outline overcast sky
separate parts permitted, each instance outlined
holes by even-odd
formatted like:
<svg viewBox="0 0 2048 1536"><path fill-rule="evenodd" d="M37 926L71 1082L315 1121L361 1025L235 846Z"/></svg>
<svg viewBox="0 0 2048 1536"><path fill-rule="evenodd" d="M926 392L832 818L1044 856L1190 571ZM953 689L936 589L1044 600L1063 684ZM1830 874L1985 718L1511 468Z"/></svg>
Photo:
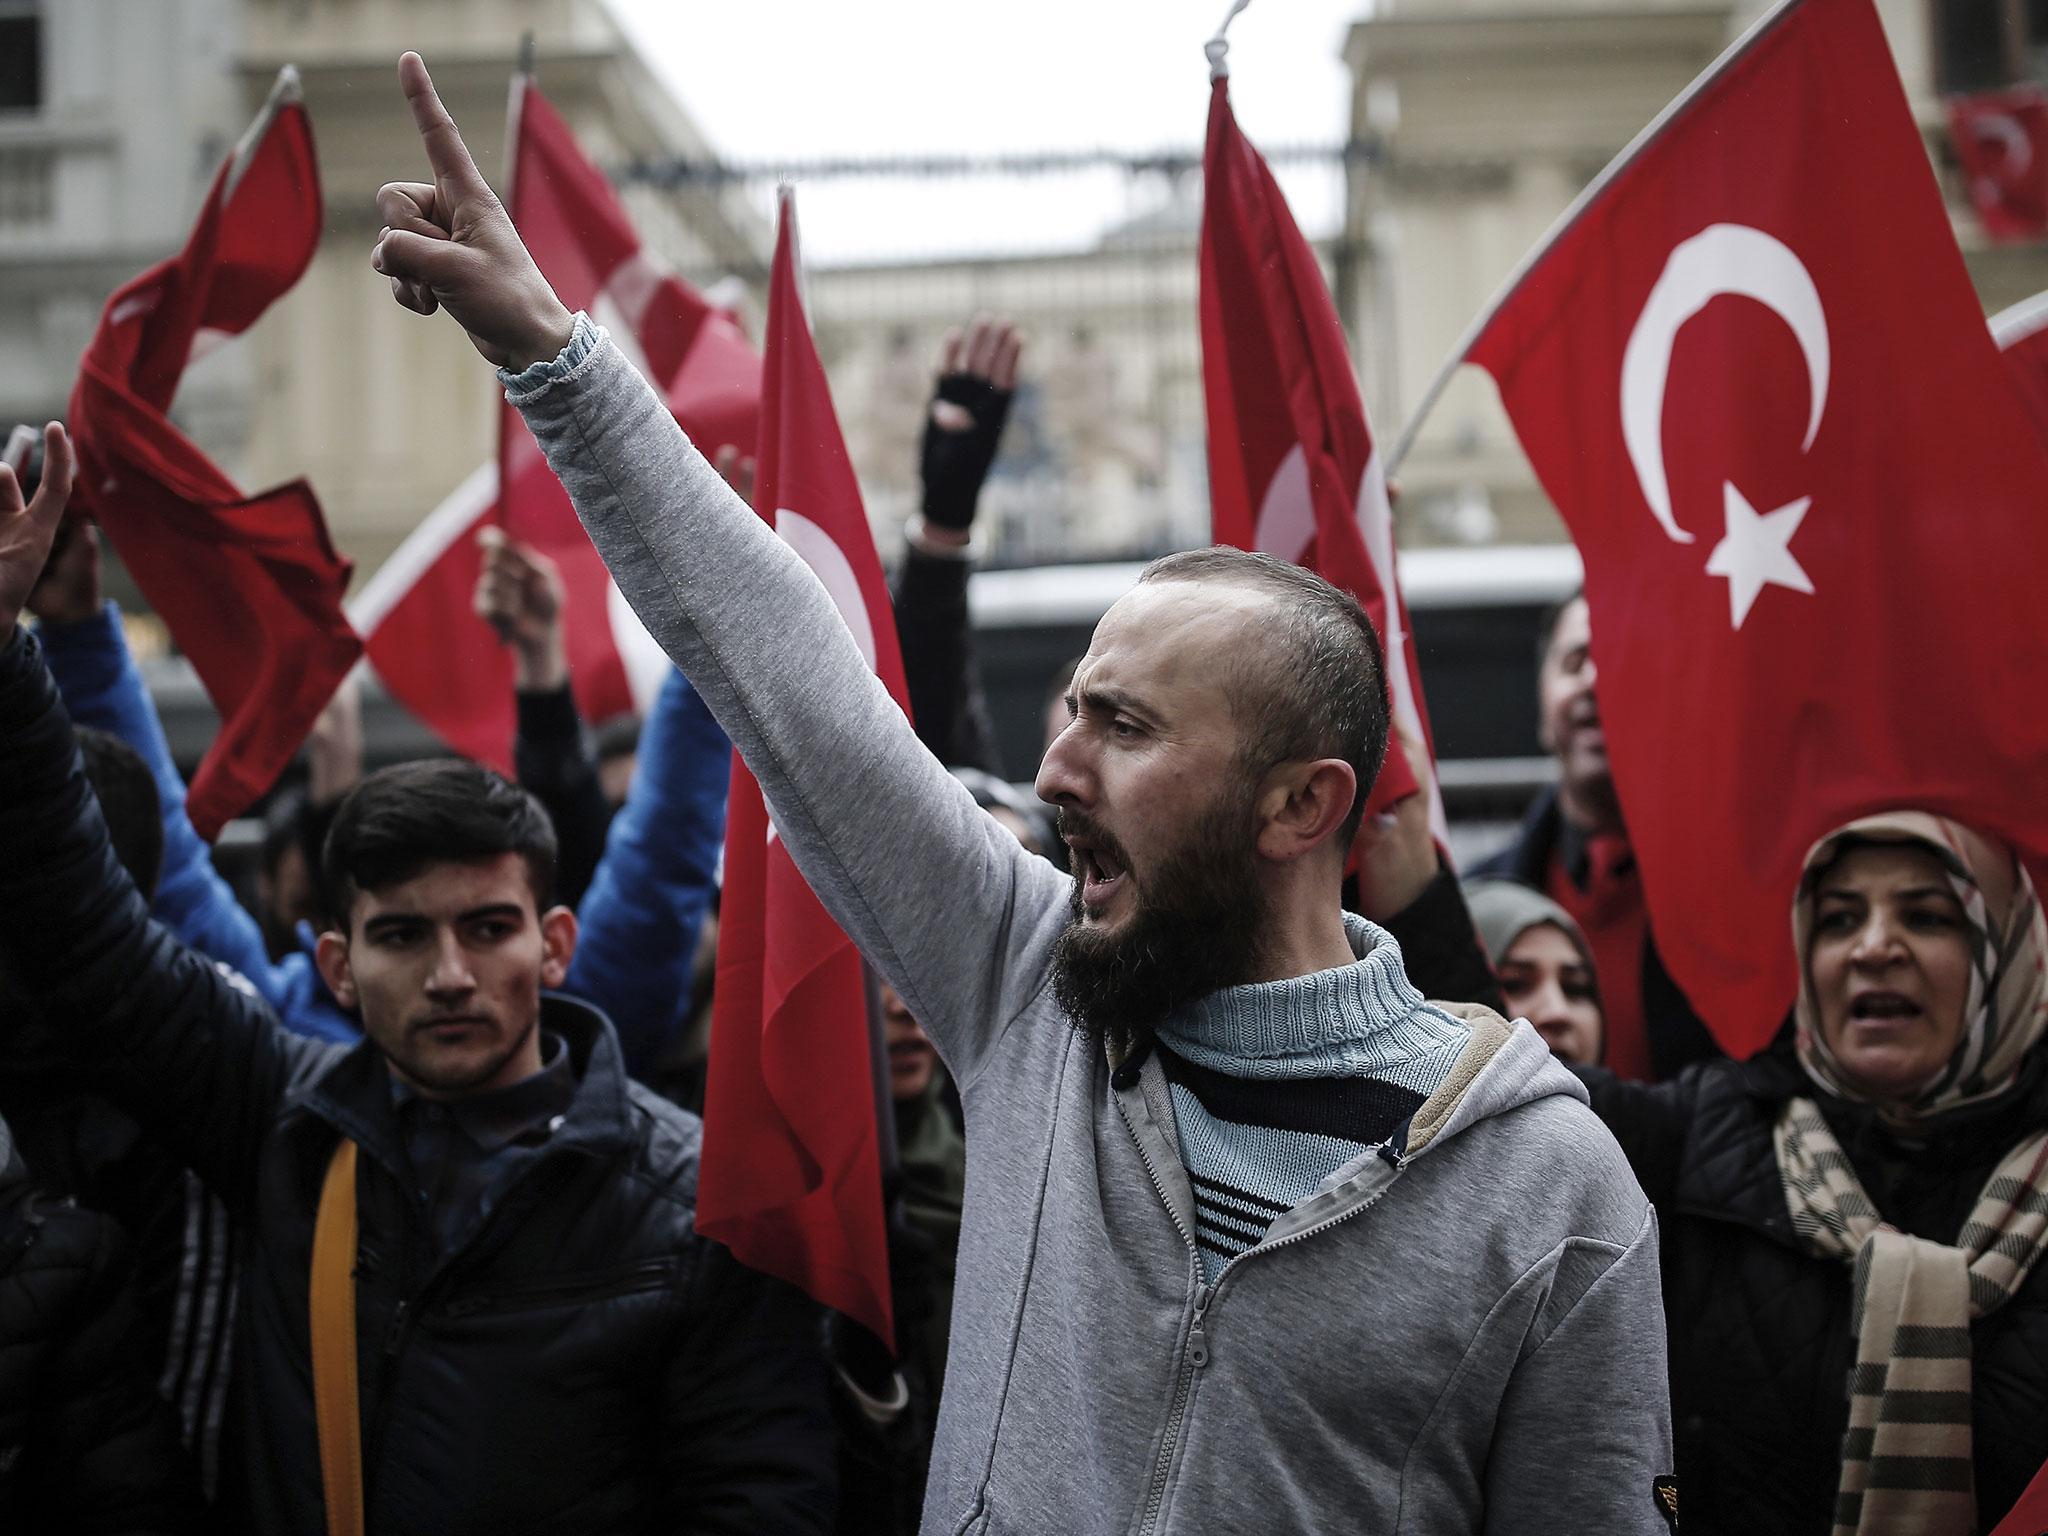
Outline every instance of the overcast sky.
<svg viewBox="0 0 2048 1536"><path fill-rule="evenodd" d="M982 0L761 0L713 6L698 0L609 0L612 8L723 156L741 162L943 154L988 155L1102 148L1137 151L1199 147L1208 105L1203 45L1227 7L1223 0L1045 0L1036 4ZM814 262L974 249L1066 247L1084 243L1131 209L1120 178L1068 176L1034 182L799 186L807 258ZM1369 9L1369 0L1256 0L1231 25L1232 96L1239 123L1261 145L1340 143L1348 121L1349 76L1339 57L1349 22ZM1334 221L1335 175L1281 170L1298 218L1313 233Z"/></svg>

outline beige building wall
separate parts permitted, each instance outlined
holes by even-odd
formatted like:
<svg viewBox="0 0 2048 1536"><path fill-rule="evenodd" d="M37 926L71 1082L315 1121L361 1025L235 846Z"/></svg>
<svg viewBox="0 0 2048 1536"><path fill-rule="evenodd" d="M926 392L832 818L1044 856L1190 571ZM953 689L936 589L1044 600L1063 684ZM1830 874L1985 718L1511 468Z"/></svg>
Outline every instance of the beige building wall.
<svg viewBox="0 0 2048 1536"><path fill-rule="evenodd" d="M1344 54L1354 76L1352 137L1381 145L1379 159L1352 169L1347 204L1347 230L1364 252L1350 304L1360 319L1360 362L1369 408L1384 440L1392 441L1482 308L1592 177L1769 5L1760 0L1381 0L1373 15L1353 26ZM1403 544L1564 538L1564 529L1528 468L1488 376L1469 366L1458 370L1425 421L1401 472ZM1960 241L1988 311L2048 288L2048 250L2038 245L1991 248L1977 228L1946 158L1946 126L1937 92L1929 0L1877 0L1914 111L1942 176Z"/></svg>

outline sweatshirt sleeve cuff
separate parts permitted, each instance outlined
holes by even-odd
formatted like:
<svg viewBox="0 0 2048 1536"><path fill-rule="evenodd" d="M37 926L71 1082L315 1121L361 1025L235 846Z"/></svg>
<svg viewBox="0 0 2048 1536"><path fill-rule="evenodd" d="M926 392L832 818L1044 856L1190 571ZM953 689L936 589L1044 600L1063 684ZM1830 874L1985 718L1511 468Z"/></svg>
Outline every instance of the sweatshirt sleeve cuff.
<svg viewBox="0 0 2048 1536"><path fill-rule="evenodd" d="M575 317L571 338L555 358L536 362L515 374L503 369L496 370L508 403L518 408L537 399L554 385L571 379L578 373L608 334L605 328L591 320L586 312L579 311Z"/></svg>

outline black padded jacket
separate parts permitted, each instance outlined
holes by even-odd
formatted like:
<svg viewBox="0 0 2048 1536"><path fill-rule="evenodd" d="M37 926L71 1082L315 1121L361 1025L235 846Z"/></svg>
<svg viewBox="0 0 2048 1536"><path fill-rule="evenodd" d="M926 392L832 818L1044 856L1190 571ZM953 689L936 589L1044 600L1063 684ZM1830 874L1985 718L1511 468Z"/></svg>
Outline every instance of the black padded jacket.
<svg viewBox="0 0 2048 1536"><path fill-rule="evenodd" d="M0 1531L66 1531L82 1536L197 1531L201 1524L196 1479L185 1461L173 1412L158 1395L126 1271L124 1238L113 1220L35 1190L18 1158L9 1158L6 1128L0 1124Z"/></svg>
<svg viewBox="0 0 2048 1536"><path fill-rule="evenodd" d="M223 1501L245 1529L270 1533L324 1528L309 1366L308 1271L320 1180L342 1134L359 1142L358 1347L368 1528L371 1533L811 1532L830 1528L835 1488L832 1426L816 1310L795 1290L744 1268L693 1228L701 1123L627 1079L613 1029L594 1009L551 995L542 1022L567 1041L579 1083L567 1116L486 1217L441 1258L410 1177L383 1060L369 1042L350 1050L288 1034L265 1006L153 922L114 856L35 640L18 631L0 647L0 961L100 1076L105 1091L205 1178L249 1233L238 1317L237 1379Z"/></svg>
<svg viewBox="0 0 2048 1536"><path fill-rule="evenodd" d="M1792 1096L1814 1097L1884 1218L1909 1234L1951 1244L2000 1158L2048 1117L2048 1053L2037 1051L2019 1088L1985 1112L1961 1116L1918 1144L1893 1136L1867 1111L1816 1092L1783 1038L1751 1062L1705 1062L1658 1086L1625 1083L1598 1069L1579 1069L1596 1109L1622 1146L1659 1215L1680 1499L1687 1536L1823 1535L1830 1530L1847 1415L1846 1382L1855 1353L1850 1333L1851 1267L1811 1256L1795 1240L1773 1150L1772 1129L1781 1106ZM1972 1326L1975 1466L1980 1529L1995 1526L2048 1456L2048 1264L2036 1266L2014 1299Z"/></svg>

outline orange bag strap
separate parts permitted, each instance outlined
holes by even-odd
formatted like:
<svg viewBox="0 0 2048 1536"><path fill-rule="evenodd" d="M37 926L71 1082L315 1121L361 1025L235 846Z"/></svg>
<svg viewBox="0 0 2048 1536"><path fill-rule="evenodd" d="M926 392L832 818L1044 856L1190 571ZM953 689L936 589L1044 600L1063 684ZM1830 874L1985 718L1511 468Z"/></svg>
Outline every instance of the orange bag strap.
<svg viewBox="0 0 2048 1536"><path fill-rule="evenodd" d="M337 1147L326 1172L314 1230L310 1284L310 1337L319 1453L327 1516L327 1536L365 1536L354 1275L358 1242L356 1186L357 1145L345 1136Z"/></svg>

